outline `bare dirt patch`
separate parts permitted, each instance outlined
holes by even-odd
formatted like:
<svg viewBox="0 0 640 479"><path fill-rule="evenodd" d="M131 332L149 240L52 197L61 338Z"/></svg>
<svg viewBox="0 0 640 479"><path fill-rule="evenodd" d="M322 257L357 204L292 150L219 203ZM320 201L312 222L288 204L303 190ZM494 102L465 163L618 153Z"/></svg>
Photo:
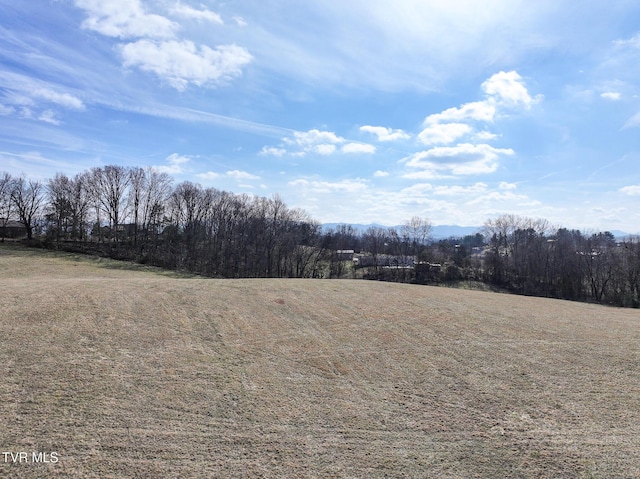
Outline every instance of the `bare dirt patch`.
<svg viewBox="0 0 640 479"><path fill-rule="evenodd" d="M640 315L638 311L477 291L360 281L314 280L223 280L178 278L135 267L122 269L70 256L0 247L0 478L139 478L282 477L601 478L640 478ZM57 452L56 463L11 463L1 452Z"/></svg>

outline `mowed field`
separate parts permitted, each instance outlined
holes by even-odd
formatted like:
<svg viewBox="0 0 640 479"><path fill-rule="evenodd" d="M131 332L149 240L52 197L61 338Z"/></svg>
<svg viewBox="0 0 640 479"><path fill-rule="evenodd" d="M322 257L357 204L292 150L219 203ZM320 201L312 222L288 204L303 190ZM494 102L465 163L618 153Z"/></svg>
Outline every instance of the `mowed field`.
<svg viewBox="0 0 640 479"><path fill-rule="evenodd" d="M631 478L640 478L640 312L571 302L456 289L349 280L220 280L186 277L122 263L18 248L0 245L0 478L15 478ZM32 452L55 453L56 462L33 462ZM2 452L28 452L29 462L14 462Z"/></svg>

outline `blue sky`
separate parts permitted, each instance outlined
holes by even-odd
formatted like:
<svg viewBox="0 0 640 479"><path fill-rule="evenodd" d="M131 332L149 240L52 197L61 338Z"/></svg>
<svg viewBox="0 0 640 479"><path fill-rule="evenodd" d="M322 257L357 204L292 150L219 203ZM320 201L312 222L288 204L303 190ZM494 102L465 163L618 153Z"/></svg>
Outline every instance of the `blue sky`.
<svg viewBox="0 0 640 479"><path fill-rule="evenodd" d="M303 1L295 0L0 0L0 170L44 180L60 172L71 175L100 165L153 166L170 173L177 182L187 180L233 192L269 196L278 192L290 207L301 207L321 222L400 224L415 215L428 217L434 224L478 225L504 212L544 219L563 227L640 232L640 3L635 0L576 2L572 0L483 0L396 0Z"/></svg>

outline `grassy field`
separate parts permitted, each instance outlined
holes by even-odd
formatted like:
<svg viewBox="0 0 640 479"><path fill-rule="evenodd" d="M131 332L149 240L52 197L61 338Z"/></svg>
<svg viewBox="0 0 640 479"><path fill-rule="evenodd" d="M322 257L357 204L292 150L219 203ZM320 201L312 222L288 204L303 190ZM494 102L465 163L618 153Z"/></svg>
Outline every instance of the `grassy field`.
<svg viewBox="0 0 640 479"><path fill-rule="evenodd" d="M185 277L117 262L3 246L0 250L0 478L10 478L484 478L640 478L640 311L477 291L352 280L219 280ZM32 452L47 453L58 462L33 462ZM14 461L8 453L28 452L28 461Z"/></svg>

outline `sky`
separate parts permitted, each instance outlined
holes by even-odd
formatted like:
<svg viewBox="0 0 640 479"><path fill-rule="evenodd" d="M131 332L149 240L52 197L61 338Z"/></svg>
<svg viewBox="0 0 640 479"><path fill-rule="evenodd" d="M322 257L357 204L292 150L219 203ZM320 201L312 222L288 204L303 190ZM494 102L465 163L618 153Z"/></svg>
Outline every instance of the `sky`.
<svg viewBox="0 0 640 479"><path fill-rule="evenodd" d="M347 0L0 0L0 171L45 181L60 172L69 176L104 165L153 167L171 174L176 184L185 180L231 192L268 197L278 193L289 207L303 209L320 222L398 225L417 215L439 225L477 226L504 213L544 219L560 227L640 233L640 3L636 0L537 0Z"/></svg>

